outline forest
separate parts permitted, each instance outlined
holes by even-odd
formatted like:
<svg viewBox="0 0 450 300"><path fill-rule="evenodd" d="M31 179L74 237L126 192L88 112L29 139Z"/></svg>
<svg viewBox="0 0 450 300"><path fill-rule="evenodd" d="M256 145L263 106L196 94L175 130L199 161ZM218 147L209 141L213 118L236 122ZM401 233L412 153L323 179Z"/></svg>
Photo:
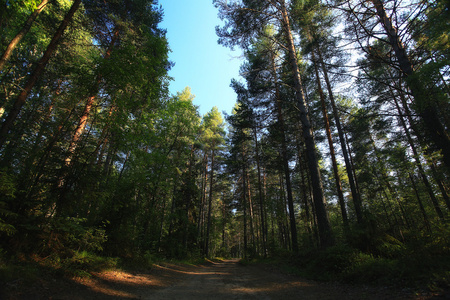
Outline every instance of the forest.
<svg viewBox="0 0 450 300"><path fill-rule="evenodd" d="M171 63L165 29L160 26L165 8L154 0L42 0L0 1L0 272L4 277L11 269L10 264L26 261L52 267L87 272L90 264L115 264L119 261L150 262L160 259L191 259L235 256L247 260L282 258L315 279L342 279L349 282L399 281L403 284L422 282L437 290L450 284L450 86L450 2L443 0L213 0L222 23L216 30L219 45L242 50L241 78L229 78L236 95L236 104L229 115L213 107L203 117L193 102L195 92L188 87L172 95L169 90Z"/></svg>

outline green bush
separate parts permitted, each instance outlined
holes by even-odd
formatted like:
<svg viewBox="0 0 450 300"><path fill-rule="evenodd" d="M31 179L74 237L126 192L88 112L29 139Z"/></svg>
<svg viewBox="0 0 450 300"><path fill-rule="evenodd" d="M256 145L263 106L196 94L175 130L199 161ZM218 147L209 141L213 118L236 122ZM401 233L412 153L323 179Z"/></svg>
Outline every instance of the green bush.
<svg viewBox="0 0 450 300"><path fill-rule="evenodd" d="M14 200L16 191L15 180L13 176L2 170L0 170L0 237L2 233L3 233L9 236L13 235L16 231L16 228L11 224L11 220L17 218L17 214L11 211L8 206L8 202Z"/></svg>
<svg viewBox="0 0 450 300"><path fill-rule="evenodd" d="M402 274L402 271L397 260L377 257L370 254L357 253L354 258L351 265L342 274L342 279L347 282L358 283L383 284L391 283L396 278L400 278Z"/></svg>
<svg viewBox="0 0 450 300"><path fill-rule="evenodd" d="M146 253L136 254L133 256L129 257L121 258L120 265L123 268L127 269L140 270L144 270L151 269L154 263L161 260L158 256L151 252L149 251L144 252Z"/></svg>
<svg viewBox="0 0 450 300"><path fill-rule="evenodd" d="M40 245L39 250L40 254L45 256L55 254L62 257L70 257L75 252L86 251L100 253L103 249L103 245L107 240L107 236L105 230L101 228L95 228L84 225L86 221L85 219L75 218L62 218L53 220L41 229L39 234L40 240Z"/></svg>
<svg viewBox="0 0 450 300"><path fill-rule="evenodd" d="M86 277L80 275L87 275L89 272L106 270L116 268L118 264L118 258L112 258L102 257L86 251L82 251L80 252L75 252L73 256L69 258L64 259L61 263L62 269L70 274L81 277Z"/></svg>
<svg viewBox="0 0 450 300"><path fill-rule="evenodd" d="M313 279L324 280L336 279L340 274L352 266L357 251L345 245L339 245L320 251L313 251L300 259L300 264L304 265L306 273L310 275Z"/></svg>
<svg viewBox="0 0 450 300"><path fill-rule="evenodd" d="M373 243L374 245L375 251L379 256L389 258L401 257L405 254L406 246L400 241L394 237L388 234L384 234L376 238Z"/></svg>

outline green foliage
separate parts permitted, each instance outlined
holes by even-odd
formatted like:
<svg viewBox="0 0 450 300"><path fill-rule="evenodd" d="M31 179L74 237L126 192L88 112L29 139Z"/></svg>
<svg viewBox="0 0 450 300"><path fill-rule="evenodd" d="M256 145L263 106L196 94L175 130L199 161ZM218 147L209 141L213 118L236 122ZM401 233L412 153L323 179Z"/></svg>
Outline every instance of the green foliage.
<svg viewBox="0 0 450 300"><path fill-rule="evenodd" d="M345 245L340 245L317 252L317 251L306 252L293 259L298 273L309 278L319 280L338 280L351 283L381 285L409 286L415 288L423 288L427 287L432 290L439 291L449 287L448 270L450 266L450 256L447 249L447 239L441 239L437 234L436 241L426 236L421 238L417 236L410 243L404 244L389 235L378 238L377 248L375 250L376 254L365 253Z"/></svg>
<svg viewBox="0 0 450 300"><path fill-rule="evenodd" d="M337 245L321 251L310 250L312 252L307 252L297 258L297 265L301 267L308 276L317 280L326 280L337 279L339 274L344 272L352 266L357 251L356 250L344 245Z"/></svg>
<svg viewBox="0 0 450 300"><path fill-rule="evenodd" d="M100 228L93 228L85 225L86 219L68 218L57 219L46 225L40 233L40 250L42 254L53 254L65 256L71 256L71 254L81 251L90 251L101 252L103 249L103 244L108 240L104 229Z"/></svg>
<svg viewBox="0 0 450 300"><path fill-rule="evenodd" d="M2 233L3 233L9 236L13 235L16 231L16 228L11 224L9 220L14 219L18 215L10 210L7 203L11 202L15 198L16 188L15 180L16 180L13 176L9 175L4 171L0 171L0 237Z"/></svg>
<svg viewBox="0 0 450 300"><path fill-rule="evenodd" d="M146 252L142 254L136 253L133 256L125 258L121 258L119 264L120 267L125 269L136 270L148 270L152 268L154 264L158 262L163 260L162 258L155 254L150 251L146 251Z"/></svg>
<svg viewBox="0 0 450 300"><path fill-rule="evenodd" d="M399 278L401 275L400 265L398 261L391 259L375 257L373 255L361 253L357 253L353 258L352 264L349 264L348 268L341 273L341 280L346 282L357 283L386 284L393 284L393 278Z"/></svg>
<svg viewBox="0 0 450 300"><path fill-rule="evenodd" d="M118 258L111 258L99 256L87 251L83 251L79 252L77 251L72 256L61 261L60 266L64 272L74 275L78 277L84 277L89 276L89 272L106 270L111 269L117 268L119 262Z"/></svg>

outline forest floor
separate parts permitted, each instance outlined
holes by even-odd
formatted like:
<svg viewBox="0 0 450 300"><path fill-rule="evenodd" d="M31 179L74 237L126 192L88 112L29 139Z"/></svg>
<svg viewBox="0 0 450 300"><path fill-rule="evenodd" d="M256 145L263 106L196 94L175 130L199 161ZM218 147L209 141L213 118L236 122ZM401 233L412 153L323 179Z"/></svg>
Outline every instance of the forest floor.
<svg viewBox="0 0 450 300"><path fill-rule="evenodd" d="M286 274L274 266L261 264L241 266L236 259L217 262L210 262L199 265L192 265L169 263L164 263L154 266L150 271L144 272L108 271L93 273L91 277L78 279L58 278L40 278L37 282L27 283L18 280L1 285L4 291L0 291L0 299L10 300L21 299L31 300L38 299L67 300L90 299L217 299L324 299L372 299L376 300L385 299L449 299L445 295L435 296L430 294L418 295L409 290L401 290L385 287L375 287L351 285L333 282L327 283L306 280L297 276Z"/></svg>

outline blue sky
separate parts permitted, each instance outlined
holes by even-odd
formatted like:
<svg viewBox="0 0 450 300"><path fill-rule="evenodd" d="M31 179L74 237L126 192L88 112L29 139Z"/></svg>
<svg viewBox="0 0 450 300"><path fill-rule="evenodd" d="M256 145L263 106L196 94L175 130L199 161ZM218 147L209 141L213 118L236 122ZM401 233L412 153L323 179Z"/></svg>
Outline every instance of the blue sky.
<svg viewBox="0 0 450 300"><path fill-rule="evenodd" d="M170 91L172 95L188 86L196 97L193 104L200 106L200 114L202 115L211 110L212 106L217 106L220 112L225 111L230 114L236 100L236 95L229 86L232 78L239 79L239 68L242 62L239 56L241 52L239 50L233 51L218 44L214 28L222 23L217 16L217 10L213 5L211 0L158 0L164 11L164 16L160 28L167 29L167 38L172 52L169 57L176 64L168 74L175 79L171 82Z"/></svg>

